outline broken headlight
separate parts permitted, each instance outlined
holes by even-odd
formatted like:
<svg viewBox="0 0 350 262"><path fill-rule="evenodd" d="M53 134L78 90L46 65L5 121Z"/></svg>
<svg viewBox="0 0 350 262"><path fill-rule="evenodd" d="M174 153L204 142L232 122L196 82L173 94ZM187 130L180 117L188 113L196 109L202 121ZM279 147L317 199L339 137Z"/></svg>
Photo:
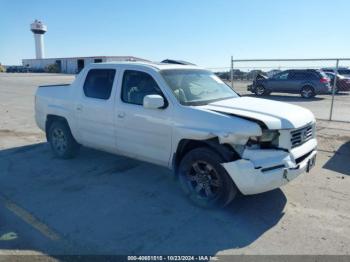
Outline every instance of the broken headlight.
<svg viewBox="0 0 350 262"><path fill-rule="evenodd" d="M248 144L252 145L254 144L258 144L264 146L278 146L278 142L279 132L276 130L263 130L262 135L260 136L250 137Z"/></svg>

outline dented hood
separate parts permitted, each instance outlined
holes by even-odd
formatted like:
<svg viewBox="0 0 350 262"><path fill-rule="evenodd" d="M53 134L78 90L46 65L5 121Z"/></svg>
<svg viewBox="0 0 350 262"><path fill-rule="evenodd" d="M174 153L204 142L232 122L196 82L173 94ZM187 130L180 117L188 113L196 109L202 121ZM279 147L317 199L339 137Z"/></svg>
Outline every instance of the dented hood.
<svg viewBox="0 0 350 262"><path fill-rule="evenodd" d="M313 114L309 110L302 107L286 103L266 99L246 97L238 97L240 98L235 98L214 102L202 107L205 109L218 112L242 117L263 122L269 129L288 129L301 127L315 121Z"/></svg>

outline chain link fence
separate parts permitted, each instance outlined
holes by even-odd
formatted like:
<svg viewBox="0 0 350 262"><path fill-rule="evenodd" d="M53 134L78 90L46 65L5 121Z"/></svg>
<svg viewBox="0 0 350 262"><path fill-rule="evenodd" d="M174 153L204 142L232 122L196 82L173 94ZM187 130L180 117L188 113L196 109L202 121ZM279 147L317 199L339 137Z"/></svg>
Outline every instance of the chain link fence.
<svg viewBox="0 0 350 262"><path fill-rule="evenodd" d="M209 68L230 85L236 91L243 96L249 96L258 97L295 104L310 109L314 114L317 119L350 122L350 59L346 58L324 59L243 59L239 60L231 58L231 67L213 68Z"/></svg>

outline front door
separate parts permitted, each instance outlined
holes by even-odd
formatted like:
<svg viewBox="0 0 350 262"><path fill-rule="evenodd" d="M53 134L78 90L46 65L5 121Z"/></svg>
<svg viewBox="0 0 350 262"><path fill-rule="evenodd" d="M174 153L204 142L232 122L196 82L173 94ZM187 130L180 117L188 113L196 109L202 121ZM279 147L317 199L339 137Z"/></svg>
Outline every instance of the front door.
<svg viewBox="0 0 350 262"><path fill-rule="evenodd" d="M289 76L290 72L288 71L284 71L282 72L277 74L272 77L268 82L268 89L269 89L274 92L286 92L288 89L289 80Z"/></svg>
<svg viewBox="0 0 350 262"><path fill-rule="evenodd" d="M163 108L155 109L147 109L143 107L143 99L146 95L157 94L163 96L165 101L167 101L155 79L150 73L136 70L124 70L120 91L120 95L116 99L116 113L115 117L117 142L117 148L124 154L132 157L166 166L168 164L171 152L171 139L172 129L170 104L166 104Z"/></svg>

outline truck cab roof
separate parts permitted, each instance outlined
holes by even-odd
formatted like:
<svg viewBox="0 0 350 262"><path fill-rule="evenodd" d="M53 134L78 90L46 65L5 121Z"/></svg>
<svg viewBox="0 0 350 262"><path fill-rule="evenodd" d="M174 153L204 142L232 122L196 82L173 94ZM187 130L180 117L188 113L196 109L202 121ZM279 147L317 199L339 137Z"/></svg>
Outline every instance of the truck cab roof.
<svg viewBox="0 0 350 262"><path fill-rule="evenodd" d="M103 67L107 65L120 66L134 66L147 68L152 69L158 71L162 70L181 69L205 69L194 65L175 64L169 63L146 62L142 62L136 61L137 62L125 61L111 61L113 62L97 63L92 63L88 66L91 68L95 68L100 66Z"/></svg>

